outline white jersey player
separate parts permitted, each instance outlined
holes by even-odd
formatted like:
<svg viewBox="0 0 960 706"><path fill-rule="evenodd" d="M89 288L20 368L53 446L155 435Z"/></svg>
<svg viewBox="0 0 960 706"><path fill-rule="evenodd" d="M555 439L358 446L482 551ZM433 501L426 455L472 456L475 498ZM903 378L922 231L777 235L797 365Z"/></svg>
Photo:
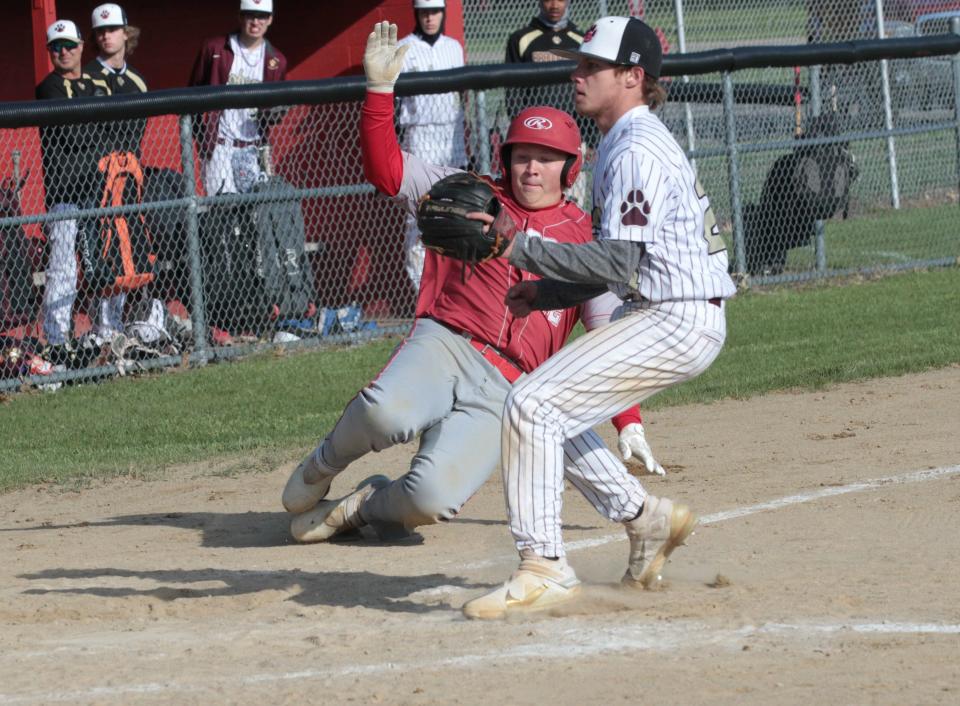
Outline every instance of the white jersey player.
<svg viewBox="0 0 960 706"><path fill-rule="evenodd" d="M662 48L654 30L636 18L609 17L599 20L587 33L579 50L566 53L579 61L572 75L577 112L594 119L603 134L594 173L594 242L578 246L547 243L519 232L505 254L511 263L546 279L517 285L507 294L511 310L518 315L575 304L609 289L623 301L609 324L586 334L564 348L512 389L505 406L502 436L502 462L510 528L521 556L521 566L502 587L463 606L468 618L493 618L517 611L545 609L576 596L580 583L564 557L560 512L565 475L605 517L625 525L631 548L624 584L647 589L656 583L668 555L692 533L697 518L687 507L649 494L591 429L602 419L703 372L719 354L726 334L723 300L734 295L736 288L727 274L727 260L709 205L679 144L652 112L666 97L658 82Z"/></svg>
<svg viewBox="0 0 960 706"><path fill-rule="evenodd" d="M458 93L451 93L408 96L400 99L399 124L402 130L401 148L430 164L465 169L467 165L464 131L464 114ZM453 69L464 67L464 50L459 42L443 33L446 12L444 0L413 0L416 23L414 32L400 40L399 45L409 45L402 66L402 73ZM415 218L409 215L406 220L405 267L415 289L419 290L424 262L424 250Z"/></svg>

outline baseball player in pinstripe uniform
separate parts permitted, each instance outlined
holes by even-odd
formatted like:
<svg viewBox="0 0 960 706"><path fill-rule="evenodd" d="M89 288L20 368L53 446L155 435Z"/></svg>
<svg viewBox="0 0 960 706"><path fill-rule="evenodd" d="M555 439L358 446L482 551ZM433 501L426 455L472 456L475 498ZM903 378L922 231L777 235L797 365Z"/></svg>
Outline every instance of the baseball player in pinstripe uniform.
<svg viewBox="0 0 960 706"><path fill-rule="evenodd" d="M545 242L518 232L504 256L515 266L543 276L542 280L524 280L510 289L507 302L517 316L576 303L608 289L623 300L610 323L574 341L513 387L506 401L502 432L502 465L510 528L521 556L520 567L502 587L463 606L470 618L497 618L512 612L544 609L573 598L580 583L564 557L560 513L565 474L603 516L624 524L631 544L624 584L645 588L655 585L667 556L693 532L697 517L686 506L650 495L590 429L602 419L704 371L720 352L726 333L723 300L734 295L736 288L727 274L727 258L709 204L681 147L652 111L662 103L666 94L658 84L662 53L655 31L636 18L606 17L590 27L574 56L579 62L572 75L577 112L594 119L604 136L598 148L593 190L595 242L575 246Z"/></svg>
<svg viewBox="0 0 960 706"><path fill-rule="evenodd" d="M402 131L401 145L404 150L431 164L462 169L467 165L464 131L464 114L458 93L408 96L400 99L399 124ZM414 32L400 40L399 45L407 47L401 72L435 71L464 67L464 52L461 43L443 33L446 15L445 0L413 0L416 26ZM419 290L424 264L424 250L414 215L406 218L405 267L414 289Z"/></svg>
<svg viewBox="0 0 960 706"><path fill-rule="evenodd" d="M414 326L380 374L351 401L327 438L293 471L281 498L286 509L295 514L290 530L300 542L322 542L343 531L369 524L382 539L394 539L417 526L453 518L493 471L499 458L501 412L511 384L560 348L577 320L577 309L538 312L534 317L514 318L503 301L510 286L530 276L501 259L479 264L471 277L463 278L460 263L429 251ZM551 107L532 107L514 119L501 153L509 170L496 183L504 207L545 239L582 244L592 239L588 215L562 196L562 187L571 185L581 164L579 131L572 117ZM396 44L396 25L378 23L368 41L364 62L368 85L361 121L361 144L366 176L382 192L413 208L436 181L459 170L429 163L399 149L393 123L393 85L403 52ZM335 476L349 464L368 453L415 439L419 433L419 448L407 472L392 483L382 477L339 500L323 501ZM602 300L590 310L587 327L609 318L610 310ZM652 453L625 434L623 441L640 455Z"/></svg>

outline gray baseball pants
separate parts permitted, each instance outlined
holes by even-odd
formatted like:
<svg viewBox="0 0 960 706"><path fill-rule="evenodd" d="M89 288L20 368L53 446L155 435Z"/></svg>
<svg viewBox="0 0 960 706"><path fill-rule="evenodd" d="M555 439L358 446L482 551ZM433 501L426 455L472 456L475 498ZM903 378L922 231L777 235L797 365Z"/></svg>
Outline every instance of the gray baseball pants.
<svg viewBox="0 0 960 706"><path fill-rule="evenodd" d="M453 518L489 477L500 459L501 418L510 383L464 338L429 319L417 319L409 336L399 345L383 370L351 401L314 456L335 474L369 452L378 452L397 444L408 443L420 435L419 446L406 473L371 495L361 507L361 516L384 539L394 538L415 527ZM391 468L381 470L391 476Z"/></svg>

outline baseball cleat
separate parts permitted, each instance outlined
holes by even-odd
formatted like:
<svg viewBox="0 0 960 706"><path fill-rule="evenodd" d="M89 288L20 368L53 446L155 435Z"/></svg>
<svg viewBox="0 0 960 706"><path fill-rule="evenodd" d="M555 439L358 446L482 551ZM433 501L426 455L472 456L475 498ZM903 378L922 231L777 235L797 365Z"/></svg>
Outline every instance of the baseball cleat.
<svg viewBox="0 0 960 706"><path fill-rule="evenodd" d="M557 560L544 559L525 549L521 554L520 566L506 583L489 593L466 603L462 609L465 616L471 619L498 619L514 613L543 611L574 599L580 593L580 582L564 558Z"/></svg>
<svg viewBox="0 0 960 706"><path fill-rule="evenodd" d="M291 523L291 534L298 543L312 543L325 541L342 532L360 527L367 523L361 517L360 509L365 500L376 490L390 483L390 479L385 476L380 475L369 478L362 482L354 492L338 500L320 501L313 509L295 516Z"/></svg>
<svg viewBox="0 0 960 706"><path fill-rule="evenodd" d="M623 584L631 587L649 589L655 586L661 579L660 573L667 559L675 548L684 544L696 526L698 518L686 505L674 504L671 500L648 495L645 501L643 511L639 518L624 523L630 542L630 552L628 568L622 580Z"/></svg>
<svg viewBox="0 0 960 706"><path fill-rule="evenodd" d="M287 482L282 495L282 504L287 511L296 514L304 513L314 507L328 495L334 475L317 468L317 464L315 458L316 452L312 452L309 456L302 461L293 472ZM308 483L303 474L309 465L312 475L317 478L315 482Z"/></svg>

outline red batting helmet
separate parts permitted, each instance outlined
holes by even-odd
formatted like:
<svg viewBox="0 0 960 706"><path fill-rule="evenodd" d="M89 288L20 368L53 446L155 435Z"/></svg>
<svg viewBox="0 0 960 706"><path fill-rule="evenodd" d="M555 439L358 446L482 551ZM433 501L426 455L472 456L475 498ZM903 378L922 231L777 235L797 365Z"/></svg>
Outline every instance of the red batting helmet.
<svg viewBox="0 0 960 706"><path fill-rule="evenodd" d="M580 131L574 118L565 112L549 106L535 106L521 111L510 124L507 136L500 149L501 162L505 173L509 171L510 159L510 145L518 143L529 143L552 148L570 155L565 164L561 176L561 181L564 188L568 188L573 185L580 171L583 162Z"/></svg>

